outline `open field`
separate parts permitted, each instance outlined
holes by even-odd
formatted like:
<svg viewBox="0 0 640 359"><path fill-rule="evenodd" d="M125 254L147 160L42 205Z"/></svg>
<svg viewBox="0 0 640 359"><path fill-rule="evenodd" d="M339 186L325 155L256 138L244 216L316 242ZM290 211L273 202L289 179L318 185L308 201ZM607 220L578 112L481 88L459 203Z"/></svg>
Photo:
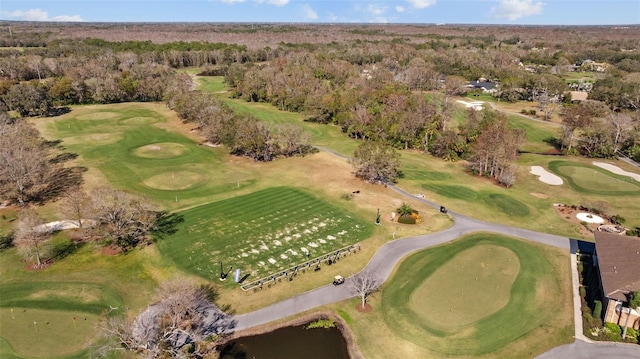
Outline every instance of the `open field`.
<svg viewBox="0 0 640 359"><path fill-rule="evenodd" d="M180 226L176 234L158 243L161 252L187 271L210 280L219 276L219 261L225 264L225 271L229 265L242 270L241 276L248 275L249 282L288 268L307 260L365 239L371 235L373 224L356 217L344 208L337 207L297 189L284 187L276 187L194 208L181 213L188 221ZM227 285L234 285L233 280L228 280Z"/></svg>
<svg viewBox="0 0 640 359"><path fill-rule="evenodd" d="M492 234L477 234L462 238L451 243L412 254L403 261L390 281L370 299L374 311L361 314L354 309L357 299L334 306L338 312L349 324L365 357L370 358L408 357L415 358L484 358L531 357L557 345L570 342L573 334L570 278L568 254L559 250Z"/></svg>

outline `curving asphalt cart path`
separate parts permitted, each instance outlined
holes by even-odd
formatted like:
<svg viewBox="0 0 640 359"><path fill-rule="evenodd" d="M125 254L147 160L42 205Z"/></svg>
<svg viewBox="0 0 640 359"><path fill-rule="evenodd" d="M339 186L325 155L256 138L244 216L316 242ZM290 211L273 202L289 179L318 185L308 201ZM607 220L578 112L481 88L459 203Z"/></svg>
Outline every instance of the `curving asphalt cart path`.
<svg viewBox="0 0 640 359"><path fill-rule="evenodd" d="M472 232L494 232L564 249L573 252L571 239L564 237L483 221L449 211L455 222L453 226L441 232L396 240L386 243L377 251L363 270L377 275L381 281L386 281L394 268L404 257L413 252L445 243ZM330 284L304 293L250 313L235 316L236 324L234 330L239 331L291 316L322 306L351 298L355 295L349 290L354 276L345 279L345 285L337 286ZM584 338L581 332L582 326L580 308L574 308L576 325L576 342L555 348L537 357L542 359L557 358L570 359L595 358L640 358L640 345L622 345L614 343L590 343L580 340ZM422 202L438 210L441 205L416 197L394 185L387 185L400 194ZM349 158L332 150L318 147L322 150L343 158ZM578 291L574 287L574 293Z"/></svg>

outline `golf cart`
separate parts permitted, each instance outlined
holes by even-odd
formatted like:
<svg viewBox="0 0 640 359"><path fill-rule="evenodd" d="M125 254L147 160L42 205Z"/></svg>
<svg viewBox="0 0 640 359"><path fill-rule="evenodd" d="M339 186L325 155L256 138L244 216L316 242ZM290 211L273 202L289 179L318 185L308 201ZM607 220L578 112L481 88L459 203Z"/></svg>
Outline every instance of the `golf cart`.
<svg viewBox="0 0 640 359"><path fill-rule="evenodd" d="M342 276L338 275L334 277L333 285L336 286L344 283L345 280Z"/></svg>

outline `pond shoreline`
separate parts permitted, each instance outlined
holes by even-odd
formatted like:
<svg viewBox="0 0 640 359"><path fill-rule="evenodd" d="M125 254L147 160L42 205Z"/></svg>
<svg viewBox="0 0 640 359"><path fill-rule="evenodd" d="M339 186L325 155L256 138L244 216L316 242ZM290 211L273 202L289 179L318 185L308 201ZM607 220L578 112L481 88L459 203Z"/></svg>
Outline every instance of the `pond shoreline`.
<svg viewBox="0 0 640 359"><path fill-rule="evenodd" d="M263 325L256 327L247 329L233 333L219 341L215 347L218 351L234 340L245 337L260 335L272 332L282 328L305 325L320 319L330 319L334 321L336 326L340 331L346 342L350 359L365 359L355 341L353 333L348 326L344 319L332 311L326 310L322 310L300 315L297 317Z"/></svg>

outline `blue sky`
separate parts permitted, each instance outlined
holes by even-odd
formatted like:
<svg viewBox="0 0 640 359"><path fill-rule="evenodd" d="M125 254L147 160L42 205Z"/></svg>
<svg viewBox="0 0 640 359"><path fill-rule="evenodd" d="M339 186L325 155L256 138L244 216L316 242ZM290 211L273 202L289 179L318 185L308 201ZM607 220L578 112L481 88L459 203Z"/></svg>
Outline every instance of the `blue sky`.
<svg viewBox="0 0 640 359"><path fill-rule="evenodd" d="M38 1L20 0L0 0L0 19L6 20L111 22L285 22L344 23L450 23L473 24L528 24L551 25L595 25L640 24L640 0L392 0L386 1L364 0L109 0L42 0Z"/></svg>

